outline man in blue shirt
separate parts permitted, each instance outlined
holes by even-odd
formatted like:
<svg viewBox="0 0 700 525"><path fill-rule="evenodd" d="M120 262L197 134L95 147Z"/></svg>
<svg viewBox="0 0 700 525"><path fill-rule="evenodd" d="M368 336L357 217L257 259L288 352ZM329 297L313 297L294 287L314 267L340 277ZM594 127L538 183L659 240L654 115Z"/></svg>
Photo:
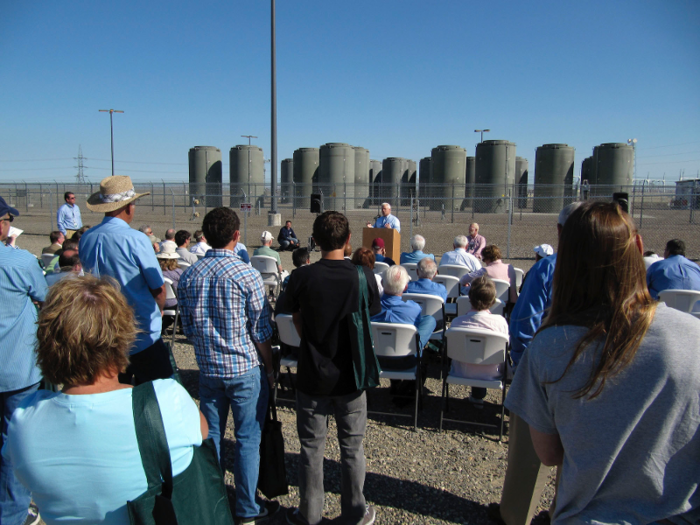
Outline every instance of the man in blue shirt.
<svg viewBox="0 0 700 525"><path fill-rule="evenodd" d="M80 210L76 203L75 195L71 192L66 192L64 195L65 204L60 207L57 212L57 227L64 235L67 240L72 237L76 231L82 228L82 224Z"/></svg>
<svg viewBox="0 0 700 525"><path fill-rule="evenodd" d="M409 282L407 290L408 293L415 293L440 296L445 302L447 299L447 291L444 285L440 283L431 282L437 273L438 268L434 260L425 256L418 264L417 269L418 280Z"/></svg>
<svg viewBox="0 0 700 525"><path fill-rule="evenodd" d="M386 256L386 252L384 240L380 238L375 238L372 242L372 247L375 257L375 262L382 262L392 266L396 264L394 260Z"/></svg>
<svg viewBox="0 0 700 525"><path fill-rule="evenodd" d="M690 290L700 291L700 267L685 257L685 242L679 239L672 239L667 242L664 254L664 259L654 263L647 269L647 283L649 291L653 298L657 299L660 292L671 289ZM696 303L695 311L700 310L700 303Z"/></svg>
<svg viewBox="0 0 700 525"><path fill-rule="evenodd" d="M467 236L459 235L455 237L453 244L453 251L446 252L441 256L440 266L449 264L450 265L457 265L464 266L468 269L470 273L481 269L482 265L476 257L465 250L468 244Z"/></svg>
<svg viewBox="0 0 700 525"><path fill-rule="evenodd" d="M412 252L402 252L400 258L400 264L411 263L418 263L422 259L428 257L434 261L435 259L434 254L422 253L426 243L424 236L416 235L411 240L411 246Z"/></svg>
<svg viewBox="0 0 700 525"><path fill-rule="evenodd" d="M178 286L178 299L185 334L193 344L200 373L199 382L200 408L209 425L209 435L214 440L223 471L225 463L221 449L223 445L229 408L232 409L236 440L233 464L234 479L236 487L236 523L256 523L274 514L279 508L279 504L256 499L260 458L259 453L261 435L268 404L269 391L273 384L274 376L272 361L270 311L261 274L236 256L234 249L240 238L240 222L236 213L229 208L219 207L205 215L202 228L211 247L200 261L183 273Z"/></svg>
<svg viewBox="0 0 700 525"><path fill-rule="evenodd" d="M2 362L0 369L0 422L1 430L0 449L6 440L8 426L13 412L22 401L37 390L42 376L37 366L35 353L37 312L34 302L42 303L45 299L48 288L35 256L26 251L5 246L11 223L19 214L18 210L7 205L6 201L0 196L0 300L4 306L0 315L0 358ZM0 522L4 525L23 525L28 518L31 497L29 491L16 479L12 465L3 456L0 460ZM38 521L37 509L30 509L31 515Z"/></svg>
<svg viewBox="0 0 700 525"><path fill-rule="evenodd" d="M136 206L134 201L150 193L136 194L130 178L126 176L110 176L101 181L100 190L88 199L87 206L92 211L105 213L105 217L100 224L88 230L81 238L79 248L80 259L84 270L97 276L108 275L120 283L122 292L133 309L137 325L140 331L130 351L130 364L125 373L119 376L121 381L130 385L134 377L137 384L155 379L169 378L173 373L168 350L161 338L162 312L165 302L165 288L162 272L150 240L147 236L129 226L133 220Z"/></svg>
<svg viewBox="0 0 700 525"><path fill-rule="evenodd" d="M281 250L293 250L299 247L299 242L293 229L291 221L286 221L285 226L281 228L277 239L280 245Z"/></svg>
<svg viewBox="0 0 700 525"><path fill-rule="evenodd" d="M400 234L400 223L399 219L395 216L391 214L391 205L388 203L382 203L381 208L381 216L376 219L374 225L367 223L367 227L374 228L385 228L396 229Z"/></svg>

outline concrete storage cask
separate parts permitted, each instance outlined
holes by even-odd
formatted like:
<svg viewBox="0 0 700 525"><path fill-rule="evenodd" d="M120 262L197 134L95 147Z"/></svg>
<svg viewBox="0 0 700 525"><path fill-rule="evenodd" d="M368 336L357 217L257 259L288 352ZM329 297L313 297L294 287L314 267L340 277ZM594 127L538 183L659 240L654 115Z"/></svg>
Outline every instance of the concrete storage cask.
<svg viewBox="0 0 700 525"><path fill-rule="evenodd" d="M407 164L406 159L399 157L390 157L382 160L382 171L381 182L378 187L379 191L379 202L388 202L392 207L396 208L399 204L398 200L399 196L399 188L403 178L407 170Z"/></svg>
<svg viewBox="0 0 700 525"><path fill-rule="evenodd" d="M281 168L280 201L282 203L287 203L291 202L291 196L293 192L293 159L288 158L283 160L282 159Z"/></svg>
<svg viewBox="0 0 700 525"><path fill-rule="evenodd" d="M421 206L429 206L429 185L431 181L431 175L432 157L424 157L419 162L419 178L418 176L419 184L419 198L421 202Z"/></svg>
<svg viewBox="0 0 700 525"><path fill-rule="evenodd" d="M505 140L487 140L477 144L476 151L475 181L476 187L474 198L474 211L482 213L506 213L508 196L512 192L515 179L516 144Z"/></svg>
<svg viewBox="0 0 700 525"><path fill-rule="evenodd" d="M633 182L634 164L634 150L632 146L624 143L604 143L597 147L596 169L597 183L599 190L603 193L598 192L599 195L612 195L613 192L624 191L626 186L631 186Z"/></svg>
<svg viewBox="0 0 700 525"><path fill-rule="evenodd" d="M355 157L355 150L347 143L327 143L320 147L318 183L313 186L318 189L315 193L323 192L325 209L329 210L342 211L349 209L354 209Z"/></svg>
<svg viewBox="0 0 700 525"><path fill-rule="evenodd" d="M431 210L442 210L443 203L446 211L453 209L460 210L465 196L466 170L466 150L457 145L441 145L432 149L432 167L433 197Z"/></svg>
<svg viewBox="0 0 700 525"><path fill-rule="evenodd" d="M365 208L369 206L370 162L370 155L368 150L362 147L354 147L355 155L354 184L355 208Z"/></svg>
<svg viewBox="0 0 700 525"><path fill-rule="evenodd" d="M571 186L573 182L574 148L565 144L546 144L537 148L536 153L535 179L534 192L533 211L539 213L558 213L564 206L564 196L571 197ZM565 191L568 184L569 192Z"/></svg>
<svg viewBox="0 0 700 525"><path fill-rule="evenodd" d="M230 207L239 208L241 203L245 201L254 205L256 200L264 194L265 187L264 180L264 160L262 148L254 145L238 145L231 148L229 154L230 186Z"/></svg>
<svg viewBox="0 0 700 525"><path fill-rule="evenodd" d="M211 146L197 146L190 149L188 154L189 166L189 189L190 199L196 199L200 201L200 204L208 207L216 207L221 206L222 200L222 169L221 152L218 148Z"/></svg>
<svg viewBox="0 0 700 525"><path fill-rule="evenodd" d="M402 201L402 205L406 206L410 206L410 202L411 196L415 197L417 190L417 166L416 162L410 159L406 159L406 169L402 178L401 191Z"/></svg>
<svg viewBox="0 0 700 525"><path fill-rule="evenodd" d="M318 178L319 161L320 154L318 148L299 148L293 152L293 180L295 184L294 192L295 204L297 208L309 208L310 204L310 196L312 192L314 181Z"/></svg>
<svg viewBox="0 0 700 525"><path fill-rule="evenodd" d="M374 206L378 205L379 201L381 179L382 169L382 162L378 160L370 160L370 206Z"/></svg>
<svg viewBox="0 0 700 525"><path fill-rule="evenodd" d="M527 209L527 196L529 172L529 164L528 160L522 157L516 157L515 180L516 185L517 203L516 207L519 209Z"/></svg>

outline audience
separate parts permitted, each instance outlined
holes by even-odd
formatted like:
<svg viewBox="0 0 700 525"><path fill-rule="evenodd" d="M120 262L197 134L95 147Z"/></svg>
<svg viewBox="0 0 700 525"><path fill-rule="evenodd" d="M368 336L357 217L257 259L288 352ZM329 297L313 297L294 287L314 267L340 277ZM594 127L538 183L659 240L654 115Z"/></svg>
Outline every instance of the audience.
<svg viewBox="0 0 700 525"><path fill-rule="evenodd" d="M482 254L483 262L487 265L474 272L471 272L461 277L460 284L468 287L473 280L484 275L488 275L492 279L497 279L507 281L510 285L508 298L508 302L514 304L518 297L515 271L512 265L503 263L501 259L502 255L500 249L495 245L489 245L483 250ZM466 295L466 289L462 292Z"/></svg>
<svg viewBox="0 0 700 525"><path fill-rule="evenodd" d="M466 248L468 244L467 238L463 235L457 235L453 242L453 251L450 251L443 254L440 261L440 266L449 264L450 265L455 265L464 266L469 269L470 272L474 272L481 268L481 264L477 258L470 253L467 253Z"/></svg>
<svg viewBox="0 0 700 525"><path fill-rule="evenodd" d="M177 294L177 290L180 278L183 272L183 270L179 267L177 262L180 257L172 247L171 245L166 245L156 256L162 272L163 276L171 280L174 293ZM176 297L171 299L166 299L164 305L164 309L172 309L177 305L177 301ZM168 327L163 326L163 330Z"/></svg>
<svg viewBox="0 0 700 525"><path fill-rule="evenodd" d="M486 241L484 237L479 234L479 225L476 223L471 223L469 229L469 235L467 238L468 243L466 249L467 252L473 255L478 259L482 259L482 252L486 245Z"/></svg>
<svg viewBox="0 0 700 525"><path fill-rule="evenodd" d="M149 239L152 245L154 252L157 253L160 251L160 239L153 235L152 229L150 225L143 225L139 227L139 231L145 234Z"/></svg>
<svg viewBox="0 0 700 525"><path fill-rule="evenodd" d="M394 260L386 256L385 244L383 239L379 238L375 238L372 242L372 249L374 253L375 257L375 262L382 262L387 264L390 266L396 265Z"/></svg>
<svg viewBox="0 0 700 525"><path fill-rule="evenodd" d="M54 231L49 234L51 245L42 249L42 254L53 254L61 248L64 241L65 237L63 233L59 231Z"/></svg>
<svg viewBox="0 0 700 525"><path fill-rule="evenodd" d="M196 244L190 248L190 252L196 255L205 255L207 251L211 249L211 245L207 244L207 240L202 230L195 230L194 236Z"/></svg>
<svg viewBox="0 0 700 525"><path fill-rule="evenodd" d="M700 291L700 267L685 257L685 242L679 239L672 239L667 242L663 259L652 264L647 271L646 279L649 292L654 299L658 299L659 292L672 289ZM698 302L693 310L695 312L700 311L700 302Z"/></svg>
<svg viewBox="0 0 700 525"><path fill-rule="evenodd" d="M46 281L48 286L51 286L69 276L83 275L82 266L80 260L79 255L77 250L64 250L59 259L57 269L53 272L46 275Z"/></svg>
<svg viewBox="0 0 700 525"><path fill-rule="evenodd" d="M373 251L367 248L361 247L355 251L351 259L352 263L358 266L365 267L373 271L375 266L375 255ZM382 284L382 275L373 272L376 282L380 298L384 291Z"/></svg>
<svg viewBox="0 0 700 525"><path fill-rule="evenodd" d="M474 328L488 330L508 335L509 333L508 324L503 316L492 314L489 309L496 303L496 287L488 275L482 275L473 280L468 292L471 309L464 315L456 317L451 323L450 328ZM486 380L500 379L503 375L502 365L475 365L452 361L451 374L463 377ZM483 400L487 392L485 388L472 387L472 392L469 400L476 408L483 408Z"/></svg>
<svg viewBox="0 0 700 525"><path fill-rule="evenodd" d="M42 390L30 393L16 410L9 425L3 455L14 465L17 478L26 490L25 509L29 502L29 491L48 525L64 523L130 523L126 502L135 499L149 489L136 437L131 387L120 383L118 378L129 363L129 350L135 341L137 328L132 309L110 279L87 276L64 280L52 287L38 321L38 343L36 347L36 360L45 378L55 385L64 385L61 392ZM192 462L193 447L200 446L207 433L207 424L186 390L173 379L161 379L153 382L168 442L173 476L182 473Z"/></svg>
<svg viewBox="0 0 700 525"><path fill-rule="evenodd" d="M176 252L183 261L191 265L196 263L198 261L198 257L193 253L189 251L191 235L187 230L180 230L175 233Z"/></svg>
<svg viewBox="0 0 700 525"><path fill-rule="evenodd" d="M416 268L418 280L408 282L407 293L415 293L440 296L445 302L447 299L447 291L444 284L431 282L437 273L438 267L434 260L428 257L424 257L418 264Z"/></svg>
<svg viewBox="0 0 700 525"><path fill-rule="evenodd" d="M432 254L422 253L426 243L424 236L418 235L414 235L411 239L411 252L402 252L400 258L400 264L413 263L418 263L422 259L427 257L435 261L435 256Z"/></svg>
<svg viewBox="0 0 700 525"><path fill-rule="evenodd" d="M669 519L695 508L694 517L673 522L691 523L697 519L700 443L698 399L700 388L700 324L695 318L655 302L647 291L642 253L644 246L631 217L615 203L586 202L573 212L562 231L553 282L551 310L523 356L505 402L508 409L527 423L537 457L546 465L559 466L559 481L552 523L670 523Z"/></svg>
<svg viewBox="0 0 700 525"><path fill-rule="evenodd" d="M175 241L176 229L168 229L165 234L165 240L161 242L159 248L161 252L166 246L171 246L173 251L178 247Z"/></svg>
<svg viewBox="0 0 700 525"><path fill-rule="evenodd" d="M69 250L74 250L78 251L79 245L80 233L76 232L71 239L66 239L63 243L61 248L54 253L54 257L48 265L46 266L45 271L47 275L56 271L59 267L59 258L62 253Z"/></svg>

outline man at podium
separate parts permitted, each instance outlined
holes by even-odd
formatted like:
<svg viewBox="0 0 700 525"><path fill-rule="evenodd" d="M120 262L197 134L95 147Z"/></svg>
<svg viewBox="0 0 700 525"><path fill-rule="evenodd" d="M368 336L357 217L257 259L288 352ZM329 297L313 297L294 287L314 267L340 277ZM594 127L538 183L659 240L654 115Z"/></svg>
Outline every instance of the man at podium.
<svg viewBox="0 0 700 525"><path fill-rule="evenodd" d="M391 214L391 204L384 202L381 206L381 216L376 219L374 225L368 222L366 227L375 228L385 228L396 229L400 234L400 223L399 219L395 216Z"/></svg>

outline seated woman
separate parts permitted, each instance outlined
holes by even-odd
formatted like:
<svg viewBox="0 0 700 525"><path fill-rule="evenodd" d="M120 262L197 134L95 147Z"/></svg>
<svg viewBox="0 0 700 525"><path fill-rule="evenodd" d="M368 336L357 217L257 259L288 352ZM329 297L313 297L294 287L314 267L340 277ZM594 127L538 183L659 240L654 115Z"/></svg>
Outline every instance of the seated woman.
<svg viewBox="0 0 700 525"><path fill-rule="evenodd" d="M352 256L351 261L354 265L368 267L369 269L374 270L375 264L375 256L373 251L367 248L363 248L361 247L356 250ZM384 291L382 284L382 275L374 273L380 296L383 295Z"/></svg>
<svg viewBox="0 0 700 525"><path fill-rule="evenodd" d="M496 288L492 280L487 276L480 276L473 280L469 289L469 298L472 309L464 315L455 318L450 325L451 328L472 328L488 330L508 335L509 331L508 324L504 317L500 315L493 314L488 310L496 302ZM503 365L480 365L461 363L453 359L450 374L465 378L486 380L501 379L503 372ZM483 400L487 392L485 388L472 387L472 392L469 400L478 408L483 408Z"/></svg>
<svg viewBox="0 0 700 525"><path fill-rule="evenodd" d="M133 312L112 281L87 275L61 281L51 288L38 320L37 362L47 380L64 386L61 392L38 391L15 411L10 422L3 454L14 466L17 479L30 490L44 520L48 525L72 523L92 523L129 524L126 502L136 498L147 490L147 482L136 438L132 405L132 387L118 383L118 374L124 371L129 361L128 353L136 334ZM186 390L171 378L153 382L169 444L173 475L183 472L192 460L194 447L199 446L208 433L207 423Z"/></svg>
<svg viewBox="0 0 700 525"><path fill-rule="evenodd" d="M566 220L560 239L553 281L551 310L521 359L505 403L508 409L527 423L536 455L546 465L558 465L560 477L552 523L666 523L667 519L689 511L695 516L672 521L695 524L700 507L698 467L700 463L700 359L700 323L694 317L654 301L647 290L642 241L630 216L615 203L585 202Z"/></svg>
<svg viewBox="0 0 700 525"><path fill-rule="evenodd" d="M173 290L177 296L177 289L183 270L178 265L177 261L180 257L171 245L165 245L156 256L160 265L164 277L165 277L171 280L173 284ZM165 304L166 309L174 308L177 304L177 298L172 299L166 299Z"/></svg>
<svg viewBox="0 0 700 525"><path fill-rule="evenodd" d="M501 259L502 255L500 249L495 245L489 245L484 248L482 252L482 259L486 266L476 271L464 275L460 280L461 286L468 286L475 278L486 275L492 279L504 280L510 283L508 302L514 304L517 300L517 291L515 271L512 265L503 263ZM467 293L468 289L462 289L463 294Z"/></svg>

